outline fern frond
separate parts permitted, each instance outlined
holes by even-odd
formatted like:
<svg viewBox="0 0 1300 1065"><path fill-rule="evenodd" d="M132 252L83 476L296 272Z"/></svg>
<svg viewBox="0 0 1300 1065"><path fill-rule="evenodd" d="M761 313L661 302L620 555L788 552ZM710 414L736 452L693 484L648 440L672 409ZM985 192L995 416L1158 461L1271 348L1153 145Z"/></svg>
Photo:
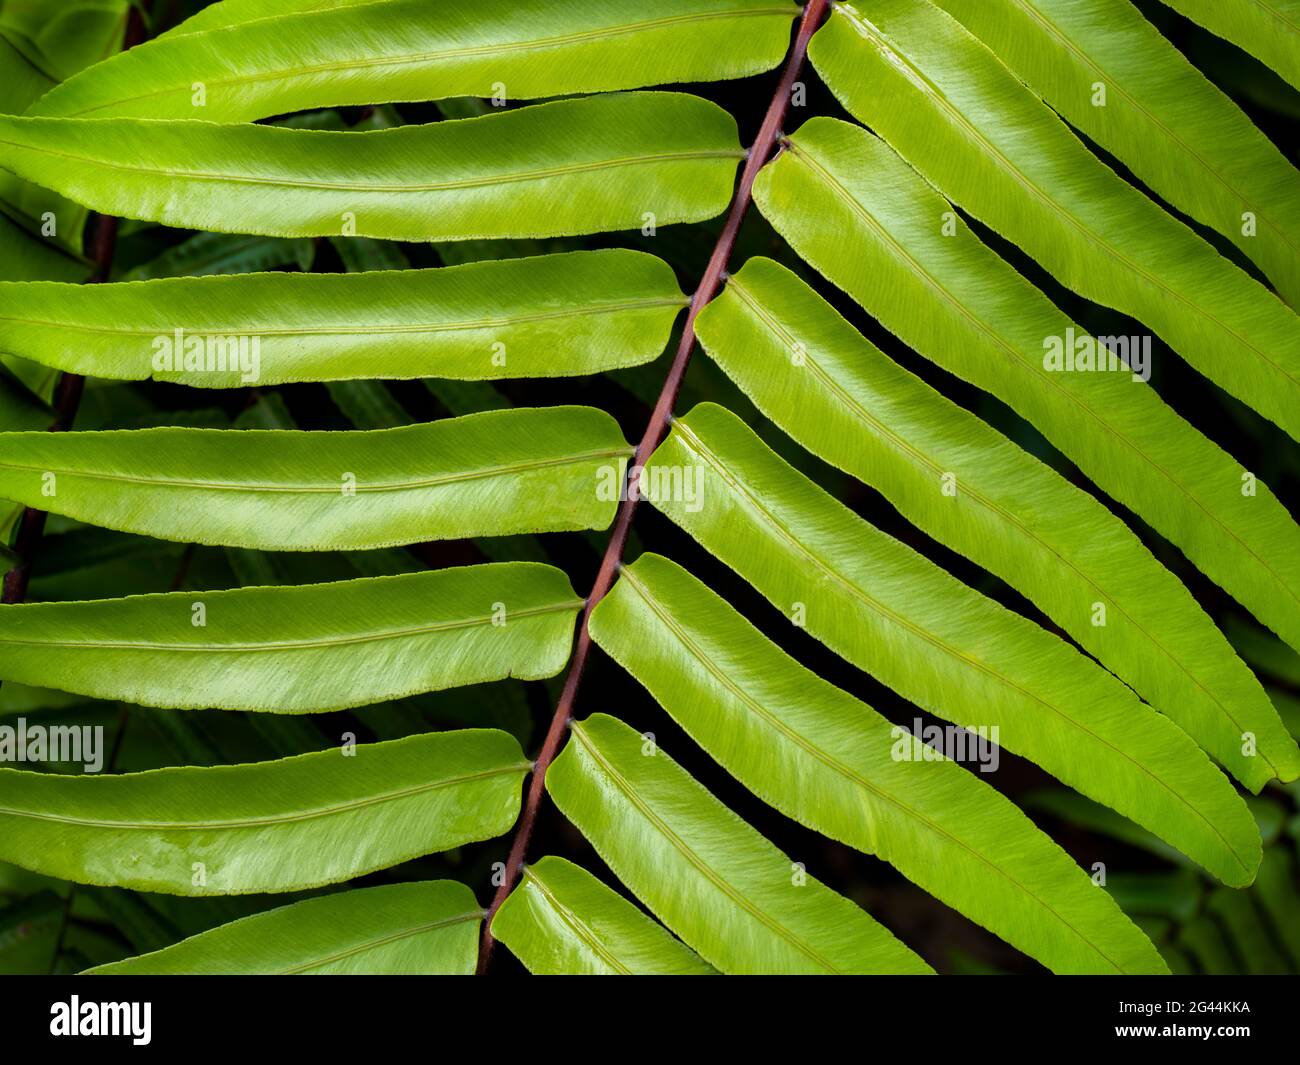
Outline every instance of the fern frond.
<svg viewBox="0 0 1300 1065"><path fill-rule="evenodd" d="M571 742L549 772L549 789L559 807L584 834L622 881L669 927L709 962L725 973L926 973L930 968L864 912L811 877L707 792L648 738L614 718L599 713L571 726Z"/></svg>
<svg viewBox="0 0 1300 1065"><path fill-rule="evenodd" d="M771 419L809 450L877 488L911 522L1019 589L1081 644L1171 718L1253 791L1275 776L1289 781L1300 775L1300 751L1257 681L1183 586L1154 559L1139 539L1097 501L887 358L792 273L770 261L751 260L700 317L699 334L707 351ZM1242 747L1246 731L1258 737L1258 756Z"/></svg>
<svg viewBox="0 0 1300 1065"><path fill-rule="evenodd" d="M720 559L742 574L783 613L854 664L884 681L913 703L960 726L975 722L998 729L995 743L1032 760L1078 790L1112 806L1184 849L1225 882L1239 887L1252 881L1260 856L1259 832L1250 813L1231 785L1183 731L1139 701L1127 687L1055 636L968 588L928 560L867 524L780 460L741 421L718 406L703 405L676 421L672 434L656 453L649 470L700 470L698 507L674 494L654 503Z"/></svg>
<svg viewBox="0 0 1300 1065"><path fill-rule="evenodd" d="M1300 528L1266 485L1185 422L1140 377L1150 373L1151 348L1139 336L1097 339L1069 318L961 224L952 208L879 139L861 129L830 119L813 119L791 139L791 149L765 171L756 188L756 202L797 251L918 352L1001 398L1029 420L1101 487L1138 513L1183 550L1193 562L1275 630L1300 646ZM1090 346L1098 369L1070 371L1074 355ZM847 255L844 234L851 232L853 253ZM1107 342L1117 342L1118 355L1111 356Z"/></svg>
<svg viewBox="0 0 1300 1065"><path fill-rule="evenodd" d="M237 122L312 108L464 97L527 99L750 76L775 66L783 57L796 7L787 0L658 0L648 7L642 0L603 0L598 4L562 4L532 0L497 6L433 5L424 0L377 4L370 0L289 9L289 5L240 5L242 10L223 11L229 4L215 5L187 23L187 32L167 34L71 78L45 94L30 113L44 116L167 118ZM239 56L238 69L231 70L230 56Z"/></svg>
<svg viewBox="0 0 1300 1065"><path fill-rule="evenodd" d="M1291 307L1300 301L1300 175L1268 138L1126 0L1014 0L1001 6L977 0L937 0L939 6L958 19L1053 108L1133 169L1134 173L1167 201L1225 236L1261 267Z"/></svg>
<svg viewBox="0 0 1300 1065"><path fill-rule="evenodd" d="M617 586L592 615L592 637L641 681L692 737L755 794L805 825L891 863L915 883L1058 972L1164 972L1165 965L1147 940L1073 862L1009 801L956 764L938 756L926 757L924 743L794 661L699 581L669 560L648 553L626 570ZM582 827L552 783L557 802Z"/></svg>
<svg viewBox="0 0 1300 1065"><path fill-rule="evenodd" d="M407 975L470 975L477 960L477 925L482 913L470 889L459 883L444 880L360 888L306 900L219 926L156 951L89 969L86 975L339 975L362 974Z"/></svg>
<svg viewBox="0 0 1300 1065"><path fill-rule="evenodd" d="M519 887L495 914L491 931L536 975L705 975L717 972L663 928L579 866L558 857L549 856L526 868Z"/></svg>
<svg viewBox="0 0 1300 1065"><path fill-rule="evenodd" d="M812 62L851 113L874 130L948 198L1021 247L1064 284L1088 298L1135 316L1152 328L1199 371L1300 439L1300 320L1284 303L1117 175L1084 147L1063 122L960 24L926 0L880 0L865 11L840 3L809 49Z"/></svg>
<svg viewBox="0 0 1300 1065"><path fill-rule="evenodd" d="M1250 3L1226 5L1209 0L1167 0L1169 6L1210 31L1232 42L1259 59L1300 90L1300 5L1294 0L1254 0Z"/></svg>
<svg viewBox="0 0 1300 1065"><path fill-rule="evenodd" d="M418 425L359 433L164 428L86 433L0 433L0 496L101 526L170 540L276 550L358 550L443 539L607 527L617 502L621 470L631 453L612 417L591 407L561 407L490 412Z"/></svg>
<svg viewBox="0 0 1300 1065"><path fill-rule="evenodd" d="M109 884L145 891L194 896L293 891L343 881L420 856L493 837L506 830L517 816L521 781L529 766L516 741L504 732L482 729L417 736L365 746L348 758L337 749L268 762L226 766L168 768L128 774L76 777L0 768L0 857L42 874L87 884Z"/></svg>
<svg viewBox="0 0 1300 1065"><path fill-rule="evenodd" d="M652 256L619 248L466 264L442 269L377 271L336 275L270 273L159 279L147 283L87 286L50 283L0 284L0 343L7 352L62 370L118 380L166 380L195 387L229 388L303 381L438 377L469 380L585 374L648 362L658 356L685 301L667 264ZM256 338L259 355L256 368L215 358L230 342ZM219 345L209 360L210 338Z"/></svg>
<svg viewBox="0 0 1300 1065"><path fill-rule="evenodd" d="M255 587L196 593L180 592L83 602L23 604L0 607L0 677L96 697L168 708L216 708L286 713L322 711L512 676L534 679L555 675L567 660L573 619L581 605L562 571L522 561L294 587Z"/></svg>
<svg viewBox="0 0 1300 1065"><path fill-rule="evenodd" d="M682 93L640 92L564 100L471 119L353 134L255 125L222 125L181 120L0 117L0 143L6 147L7 168L99 212L189 228L292 237L349 234L387 239L421 241L554 236L643 227L649 215L656 225L705 220L722 212L729 202L735 166L742 157L733 117L713 103Z"/></svg>

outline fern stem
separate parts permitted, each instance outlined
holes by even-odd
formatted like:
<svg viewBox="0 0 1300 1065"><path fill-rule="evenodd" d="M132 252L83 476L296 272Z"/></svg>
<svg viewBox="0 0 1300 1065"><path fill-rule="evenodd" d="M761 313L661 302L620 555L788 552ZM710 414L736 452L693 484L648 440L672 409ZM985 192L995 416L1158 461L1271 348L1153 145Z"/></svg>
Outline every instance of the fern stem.
<svg viewBox="0 0 1300 1065"><path fill-rule="evenodd" d="M721 233L690 302L680 343L629 469L628 489L621 502L604 556L578 622L570 664L554 715L532 772L528 792L511 845L502 881L485 916L478 962L478 975L487 973L495 941L491 933L491 920L518 880L545 790L545 774L563 744L592 644L588 623L591 612L612 587L620 566L638 500L637 484L641 470L668 432L675 404L696 344L695 321L700 311L718 293L741 225L752 200L752 187L759 171L767 163L782 134L782 126L795 83L805 59L809 41L827 12L828 0L810 0L804 7L781 77L747 157Z"/></svg>

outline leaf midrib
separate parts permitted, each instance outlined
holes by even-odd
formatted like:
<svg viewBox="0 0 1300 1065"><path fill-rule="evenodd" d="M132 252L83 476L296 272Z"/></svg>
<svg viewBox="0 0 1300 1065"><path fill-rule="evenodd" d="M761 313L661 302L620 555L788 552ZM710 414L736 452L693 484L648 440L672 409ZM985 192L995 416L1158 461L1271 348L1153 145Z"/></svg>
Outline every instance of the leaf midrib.
<svg viewBox="0 0 1300 1065"><path fill-rule="evenodd" d="M772 714L721 670L713 662L649 591L625 569L620 577L629 583L650 609L715 680L730 692L773 730L853 785L874 795L935 834L946 839L1002 877L1049 913L1084 944L1119 972L1125 971L1102 948L1094 944L1046 901L963 839L957 837L896 797L882 790Z"/></svg>
<svg viewBox="0 0 1300 1065"><path fill-rule="evenodd" d="M576 317L580 318L663 307L684 307L690 301L684 297L655 297L615 302L596 302L584 305L571 305L559 310L448 322L389 323L328 326L227 328L217 324L206 325L200 330L191 331L190 335L269 337L361 336L469 331L513 326ZM167 327L136 327L101 326L84 322L34 318L18 315L0 315L0 321L20 325L119 336L142 336L171 335ZM421 271L385 271L399 273L417 273Z"/></svg>
<svg viewBox="0 0 1300 1065"><path fill-rule="evenodd" d="M471 921L479 921L486 913L481 910L474 910L392 933L388 935L367 940L335 953L278 971L276 975L291 975L303 973L340 960L373 950L404 939Z"/></svg>
<svg viewBox="0 0 1300 1065"><path fill-rule="evenodd" d="M635 975L633 971L622 963L618 958L601 943L589 926L572 909L561 902L543 881L530 870L526 868L522 872L525 882L536 887L558 918L603 962L620 975Z"/></svg>
<svg viewBox="0 0 1300 1065"><path fill-rule="evenodd" d="M289 180L282 177L186 170L115 163L104 159L0 138L0 145L111 170L191 181L224 182L235 185L246 184L294 190L307 189L360 193L411 193L444 192L545 180L577 173L592 173L626 166L631 167L657 163L719 158L740 159L745 156L741 150L698 150L657 153L575 163L529 171L441 182L383 184L334 181ZM0 167L22 178L18 171L0 163ZM84 121L69 119L50 119L49 121Z"/></svg>
<svg viewBox="0 0 1300 1065"><path fill-rule="evenodd" d="M1300 27L1292 21L1279 9L1261 0L1250 0L1267 15L1279 22L1292 34L1300 33Z"/></svg>
<svg viewBox="0 0 1300 1065"><path fill-rule="evenodd" d="M32 641L0 635L0 645L134 651L160 651L184 653L248 653L305 650L348 645L451 631L494 623L492 616L459 619L405 628L335 637L255 643L205 644L90 640L82 641L48 639ZM510 611L506 615L510 620L579 610L584 604L582 600L576 600ZM30 605L2 609L33 609ZM36 610L46 605L37 603Z"/></svg>
<svg viewBox="0 0 1300 1065"><path fill-rule="evenodd" d="M131 831L203 831L254 828L301 822L348 812L437 790L508 774L521 773L532 767L528 761L470 773L462 774L433 781L426 781L393 791L340 803L277 815L197 822L127 821L67 815L0 806L0 816L10 816L84 827Z"/></svg>
<svg viewBox="0 0 1300 1065"><path fill-rule="evenodd" d="M340 494L340 485L336 483L326 484L187 480L82 470L45 465L33 465L0 461L0 470L51 473L73 479L80 478L160 487L257 493ZM595 459L628 457L634 450L629 446L555 457L455 472L413 480L389 482L373 482L357 479L355 494L392 492L433 488L446 485L585 463Z"/></svg>
<svg viewBox="0 0 1300 1065"><path fill-rule="evenodd" d="M991 666L967 655L938 636L922 628L868 594L865 589L846 578L803 544L783 522L762 503L739 478L732 475L713 452L681 420L673 427L691 450L713 468L731 488L742 504L755 513L795 551L870 610L907 631L963 664L983 673L1029 700L1040 705L1056 717L1106 748L1141 773L1185 808L1192 817L1209 828L1247 876L1251 870L1217 826L1184 796L1146 766L1055 704L1029 690Z"/></svg>

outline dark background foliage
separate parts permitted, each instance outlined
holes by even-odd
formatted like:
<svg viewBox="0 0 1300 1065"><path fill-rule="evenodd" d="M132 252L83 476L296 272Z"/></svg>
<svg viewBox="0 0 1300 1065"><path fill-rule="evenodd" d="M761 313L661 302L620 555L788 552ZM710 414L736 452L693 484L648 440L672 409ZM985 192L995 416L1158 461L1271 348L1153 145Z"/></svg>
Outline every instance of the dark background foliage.
<svg viewBox="0 0 1300 1065"><path fill-rule="evenodd" d="M418 381L334 386L307 384L219 393L162 384L89 383L76 428L119 428L169 424L346 430L429 420L497 405L591 404L614 413L630 441L639 439L667 368L668 354L649 366L588 378L469 384ZM31 586L32 599L67 599L272 583L304 583L509 557L546 559L565 569L581 594L590 588L605 541L605 533L430 543L399 551L300 555L172 545L53 520ZM296 717L162 711L76 701L44 711L62 720L106 725L117 771L277 757L336 745L347 731L362 741L486 723L509 729L534 752L554 708L559 679L544 683L513 682L446 692L349 712ZM819 879L863 905L941 972L1031 972L1039 966L903 879L892 867L805 830L757 800L693 745L639 685L597 650L578 699L577 715L610 711L645 732L727 804ZM109 889L68 887L0 870L0 971L67 971L155 948L238 916L290 901L282 896L187 900ZM1245 651L1295 723L1300 702L1300 657L1292 666L1270 640L1241 609L1138 518L1101 493L1008 407L911 352L796 258L753 209L741 231L732 267L754 254L768 255L795 269L859 329L904 366L992 424L1120 514ZM220 238L214 252L234 258L234 269L308 269L322 273L399 264L434 266L582 248L632 245L668 260L687 293L697 284L722 224L710 223L580 239L434 245ZM703 355L696 352L677 410L711 399L739 412L778 452L867 519L983 592L1066 637L1018 593L907 524L880 495L790 444ZM639 509L627 558L649 548L682 562L805 664L901 724L927 716L808 636L647 504ZM1252 471L1300 518L1300 446L1204 378L1155 339L1152 384L1169 404ZM1300 144L1300 94L1244 53L1151 0L1137 5L1178 48L1241 107L1294 163ZM1167 859L1031 807L1027 811L1086 868L1103 861L1111 878L1133 886L1174 869ZM184 231L124 223L112 276L160 276L214 268L213 249L197 252ZM376 874L361 883L450 876L468 883L486 904L494 863L504 861L508 836ZM1083 327L1105 334L1146 333L1146 327L1068 292L1015 248L968 218L976 230ZM484 112L481 100L330 111L268 120L338 128L424 123ZM752 140L778 76L771 73L742 81L682 87L719 103L737 117L743 143ZM618 885L580 835L546 803L530 854L562 853ZM983 778L1019 803L1056 783L1035 766L1004 751L999 770ZM814 113L848 117L810 70L805 70L806 104L790 113L791 131ZM1295 823L1300 790L1272 787L1266 794L1274 824ZM1259 961L1234 952L1230 933L1228 954L1195 954L1198 967L1215 970L1257 967ZM1153 937L1176 945L1195 908L1149 922ZM193 12L202 3L157 4L155 33ZM1232 261L1260 276L1227 240L1179 215ZM0 709L21 710L31 693L10 686L0 696ZM497 974L523 971L503 949L493 964ZM1273 937L1272 917L1252 900L1252 913ZM1123 166L1093 145L1114 169L1135 181ZM1284 827L1276 846L1296 846ZM1198 885L1179 897L1203 900Z"/></svg>

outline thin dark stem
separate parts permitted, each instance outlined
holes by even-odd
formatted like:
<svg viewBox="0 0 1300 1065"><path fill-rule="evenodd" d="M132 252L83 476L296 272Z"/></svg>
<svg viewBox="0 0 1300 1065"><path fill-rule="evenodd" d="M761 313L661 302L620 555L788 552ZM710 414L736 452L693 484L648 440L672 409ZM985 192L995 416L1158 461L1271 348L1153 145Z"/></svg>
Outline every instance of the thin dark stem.
<svg viewBox="0 0 1300 1065"><path fill-rule="evenodd" d="M811 0L806 5L781 78L748 155L723 228L689 306L679 346L630 467L625 499L621 502L604 556L578 623L572 657L559 700L529 782L529 787L500 884L485 917L478 964L479 975L487 971L495 941L490 929L492 919L518 879L545 792L545 773L562 746L592 645L589 629L590 614L611 588L620 565L639 498L638 485L642 469L668 432L675 404L696 343L695 322L700 310L715 296L724 277L742 221L751 202L753 184L761 167L769 160L778 141L795 82L802 67L810 40L825 14L828 0Z"/></svg>

